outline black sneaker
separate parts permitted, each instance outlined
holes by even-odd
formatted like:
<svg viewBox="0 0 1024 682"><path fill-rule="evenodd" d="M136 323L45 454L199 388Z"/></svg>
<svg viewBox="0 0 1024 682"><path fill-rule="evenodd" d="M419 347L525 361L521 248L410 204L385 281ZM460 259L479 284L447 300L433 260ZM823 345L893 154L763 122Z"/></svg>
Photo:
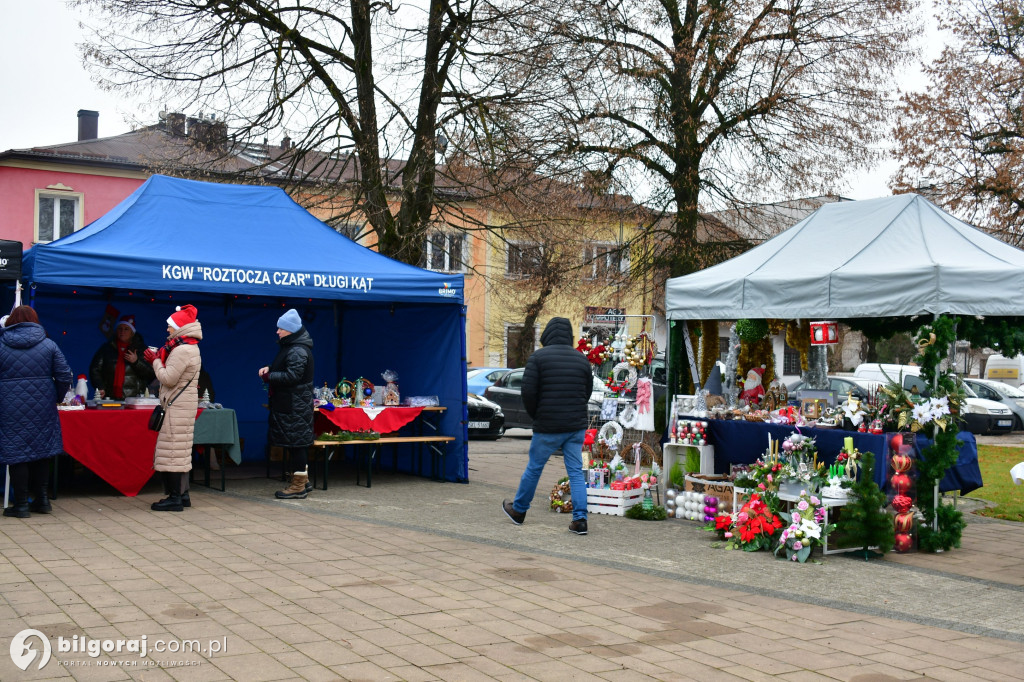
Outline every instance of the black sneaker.
<svg viewBox="0 0 1024 682"><path fill-rule="evenodd" d="M509 500L505 499L502 504L502 508L504 512L513 523L517 525L522 525L525 518L525 513L518 512L514 509L513 504Z"/></svg>
<svg viewBox="0 0 1024 682"><path fill-rule="evenodd" d="M569 526L569 530L574 533L581 535L586 535L588 531L587 526L587 519L578 519L572 521Z"/></svg>

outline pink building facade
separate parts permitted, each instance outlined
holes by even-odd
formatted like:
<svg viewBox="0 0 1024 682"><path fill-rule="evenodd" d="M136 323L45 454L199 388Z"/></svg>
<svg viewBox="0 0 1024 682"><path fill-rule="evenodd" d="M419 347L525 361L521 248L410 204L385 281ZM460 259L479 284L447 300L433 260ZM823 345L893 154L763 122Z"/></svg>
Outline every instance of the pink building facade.
<svg viewBox="0 0 1024 682"><path fill-rule="evenodd" d="M0 239L20 241L26 250L36 243L48 242L81 228L105 214L142 184L149 175L138 171L113 171L96 166L59 164L49 161L5 157L0 160L0 199L4 207L0 214Z"/></svg>

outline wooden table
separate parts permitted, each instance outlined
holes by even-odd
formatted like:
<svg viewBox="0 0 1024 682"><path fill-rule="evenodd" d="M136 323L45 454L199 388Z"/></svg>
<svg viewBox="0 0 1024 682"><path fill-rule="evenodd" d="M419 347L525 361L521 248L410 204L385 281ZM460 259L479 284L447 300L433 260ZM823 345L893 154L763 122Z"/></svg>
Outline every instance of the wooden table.
<svg viewBox="0 0 1024 682"><path fill-rule="evenodd" d="M436 420L448 408L441 406L409 407L404 406L389 406L384 408L371 420L364 409L356 407L336 408L331 411L317 410L315 417L316 433L336 433L340 430L357 431L374 430L382 434L377 438L370 440L316 440L313 447L324 448L319 459L311 453L311 463L323 465L323 483L321 489L327 490L329 463L339 447L364 446L353 449L356 459L357 485L361 485L361 475L364 461L366 469L367 487L372 487L372 468L382 445L392 445L392 470L397 470L397 446L404 444L417 446L417 470L422 467L423 447L431 454L431 477L437 479L444 454L444 445L455 440L452 436L441 435ZM316 488L319 481L319 466L313 466L311 481Z"/></svg>

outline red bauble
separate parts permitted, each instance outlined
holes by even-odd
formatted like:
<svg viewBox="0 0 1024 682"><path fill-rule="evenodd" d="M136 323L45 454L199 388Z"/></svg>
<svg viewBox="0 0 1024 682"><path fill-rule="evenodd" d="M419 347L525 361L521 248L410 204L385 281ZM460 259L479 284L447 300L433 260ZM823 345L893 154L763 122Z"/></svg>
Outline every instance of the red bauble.
<svg viewBox="0 0 1024 682"><path fill-rule="evenodd" d="M903 438L902 434L895 434L890 440L890 448L895 451L898 451L903 444Z"/></svg>
<svg viewBox="0 0 1024 682"><path fill-rule="evenodd" d="M910 477L903 473L893 474L890 480L890 484L894 489L896 493L900 494L906 492L911 487L911 481Z"/></svg>
<svg viewBox="0 0 1024 682"><path fill-rule="evenodd" d="M894 510L900 513L909 511L913 504L913 501L909 496L899 494L894 496L891 503Z"/></svg>
<svg viewBox="0 0 1024 682"><path fill-rule="evenodd" d="M894 547L897 552L907 552L913 547L913 539L911 535L903 533L896 533L894 541Z"/></svg>
<svg viewBox="0 0 1024 682"><path fill-rule="evenodd" d="M907 534L913 529L914 521L913 513L907 512L897 514L894 518L894 527L897 533Z"/></svg>
<svg viewBox="0 0 1024 682"><path fill-rule="evenodd" d="M909 471L913 465L913 458L907 454L901 453L896 453L891 458L891 465L894 470L899 473L903 473Z"/></svg>

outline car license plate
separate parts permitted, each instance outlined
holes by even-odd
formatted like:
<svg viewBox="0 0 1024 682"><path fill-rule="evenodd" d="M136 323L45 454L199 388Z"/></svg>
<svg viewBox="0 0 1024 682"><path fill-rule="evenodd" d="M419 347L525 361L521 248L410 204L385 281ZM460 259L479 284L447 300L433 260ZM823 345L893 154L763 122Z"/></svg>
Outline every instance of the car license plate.
<svg viewBox="0 0 1024 682"><path fill-rule="evenodd" d="M997 420L997 426L1000 427L1008 427L1012 425L1012 420Z"/></svg>
<svg viewBox="0 0 1024 682"><path fill-rule="evenodd" d="M474 421L470 421L468 424L468 428L479 429L486 429L490 426L489 422Z"/></svg>

